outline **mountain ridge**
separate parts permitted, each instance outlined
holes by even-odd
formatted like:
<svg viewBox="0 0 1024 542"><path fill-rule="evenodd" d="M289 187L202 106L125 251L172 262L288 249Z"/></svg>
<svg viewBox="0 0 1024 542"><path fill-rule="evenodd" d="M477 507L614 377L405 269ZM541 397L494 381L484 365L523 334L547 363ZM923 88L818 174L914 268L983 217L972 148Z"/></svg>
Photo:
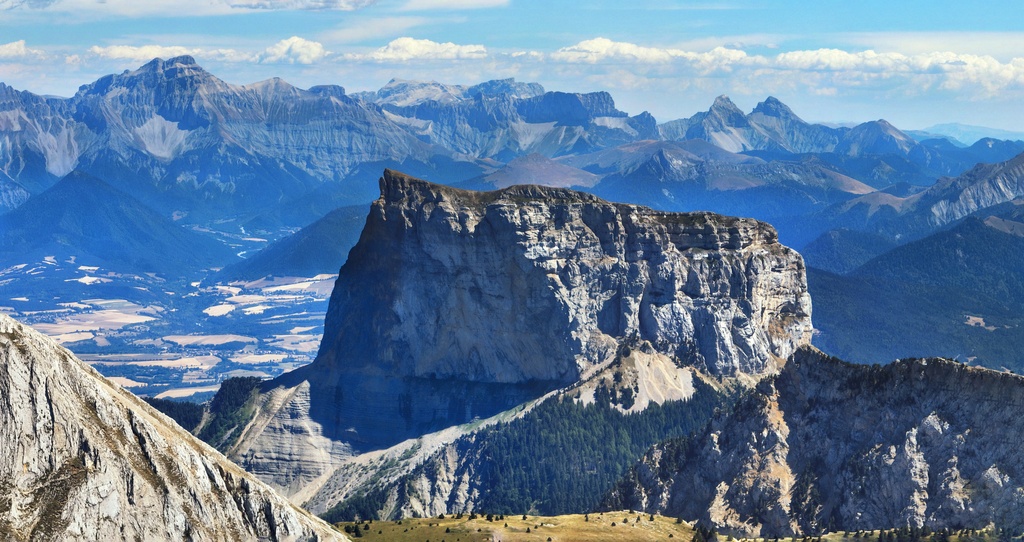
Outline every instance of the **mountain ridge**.
<svg viewBox="0 0 1024 542"><path fill-rule="evenodd" d="M0 509L0 533L13 539L109 540L232 540L266 538L283 541L348 539L321 521L296 507L142 401L108 381L51 340L0 313L0 384L5 400L1 409L0 486L5 488Z"/></svg>

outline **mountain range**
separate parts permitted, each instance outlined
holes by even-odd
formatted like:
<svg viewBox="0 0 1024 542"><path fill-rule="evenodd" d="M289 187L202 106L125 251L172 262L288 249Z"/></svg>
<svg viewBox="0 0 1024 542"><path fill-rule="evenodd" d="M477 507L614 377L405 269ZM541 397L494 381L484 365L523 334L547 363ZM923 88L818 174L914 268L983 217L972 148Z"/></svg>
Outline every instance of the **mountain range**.
<svg viewBox="0 0 1024 542"><path fill-rule="evenodd" d="M606 202L580 192L531 186L480 193L434 185L388 170L362 234L337 280L317 361L297 371L234 392L236 407L210 413L215 445L295 499L332 520L534 510L550 513L630 509L688 518L732 536L781 537L842 530L914 528L1021 528L1016 448L1001 427L1011 427L1024 383L1022 377L935 358L900 361L886 366L849 364L808 346L810 307L802 286L803 260L779 244L768 225L703 213L673 214ZM899 247L859 267L852 277L908 275L908 281L956 292L971 277L943 253L934 254L935 270L906 268L941 245L956 253L967 247L931 237ZM970 242L979 226L1007 236L1024 231L1015 214L996 220L970 219L943 234ZM997 282L983 287L1012 305L1021 287Z"/></svg>
<svg viewBox="0 0 1024 542"><path fill-rule="evenodd" d="M339 85L299 89L277 79L241 86L223 82L184 56L98 79L70 98L44 97L0 86L0 283L38 318L55 319L87 301L133 305L146 312L115 346L164 353L174 337L218 331L310 285L262 279L339 274L326 310L282 308L245 332L255 335L278 319L274 341L298 340L326 316L316 361L272 379L228 379L190 430L290 499L332 520L482 512L551 514L628 508L678 515L736 536L782 537L842 529L1000 527L1023 529L1014 415L1022 387L1021 328L1024 141L981 139L969 146L899 129L882 120L839 128L806 122L771 96L746 114L724 96L693 117L658 124L650 114L627 115L607 93L548 92L537 84L500 80L469 86L394 80L377 92L347 94ZM31 442L5 455L0 488L19 489L0 501L0 533L21 538L66 533L82 537L231 538L208 525L222 525L237 538L332 538L335 533L40 336L0 315L7 442ZM90 299L92 281L112 280L73 272L103 267L107 278L129 274L139 280L112 285L118 299ZM264 362L266 341L232 334L243 361ZM160 312L174 314L158 335L142 336ZM816 349L864 364L915 356L886 366L850 365ZM141 504L164 515L116 514ZM269 285L259 293L241 293L247 283Z"/></svg>

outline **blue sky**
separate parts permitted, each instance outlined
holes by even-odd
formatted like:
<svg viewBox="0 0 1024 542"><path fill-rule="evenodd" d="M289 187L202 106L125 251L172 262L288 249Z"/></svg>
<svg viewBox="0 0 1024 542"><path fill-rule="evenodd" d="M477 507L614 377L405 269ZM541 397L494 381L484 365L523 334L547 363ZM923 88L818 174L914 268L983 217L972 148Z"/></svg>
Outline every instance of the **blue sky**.
<svg viewBox="0 0 1024 542"><path fill-rule="evenodd" d="M66 96L104 74L133 69L153 57L192 54L205 68L230 83L243 84L278 76L296 85L340 84L350 91L377 89L393 77L465 84L506 77L539 82L552 91L610 91L620 109L635 114L647 109L662 122L706 110L716 95L727 94L745 111L770 94L782 99L807 121L853 122L883 118L910 130L942 122L962 122L1024 132L1024 4L1017 0L980 2L935 0L841 1L729 0L689 1L654 0L634 6L622 1L443 0L0 0L0 80L21 90Z"/></svg>

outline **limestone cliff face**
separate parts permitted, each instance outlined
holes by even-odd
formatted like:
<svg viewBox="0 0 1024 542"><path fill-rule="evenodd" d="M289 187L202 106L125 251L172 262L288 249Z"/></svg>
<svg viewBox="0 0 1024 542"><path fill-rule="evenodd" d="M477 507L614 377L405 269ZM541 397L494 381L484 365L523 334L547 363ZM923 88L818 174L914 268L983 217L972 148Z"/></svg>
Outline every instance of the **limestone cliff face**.
<svg viewBox="0 0 1024 542"><path fill-rule="evenodd" d="M586 193L525 185L487 193L460 191L386 171L381 183L382 196L372 207L362 237L342 269L333 294L317 368L499 383L537 381L574 382L591 367L602 362L622 337L646 340L686 365L694 365L715 375L764 374L810 338L810 304L801 256L777 243L775 230L763 222L704 213L664 213L637 206L610 204Z"/></svg>
<svg viewBox="0 0 1024 542"><path fill-rule="evenodd" d="M113 541L118 540L346 540L328 525L289 504L285 499L134 396L112 384L49 339L0 314L0 539L13 540Z"/></svg>
<svg viewBox="0 0 1024 542"><path fill-rule="evenodd" d="M625 342L644 342L676 364L724 376L763 375L776 371L779 362L811 338L810 309L801 256L778 243L774 229L760 222L705 213L677 214L611 203L571 190L522 185L493 192L470 192L439 186L387 170L381 180L381 197L372 206L361 238L342 268L331 299L321 350L315 363L266 384L256 419L238 432L228 455L290 494L307 493L330 477L329 466L355 453L385 448L409 438L495 414L576 382L612 362Z"/></svg>
<svg viewBox="0 0 1024 542"><path fill-rule="evenodd" d="M807 348L798 352L778 376L766 380L731 412L714 421L705 433L686 442L674 441L653 448L607 501L610 508L631 507L708 521L724 532L748 536L774 536L840 530L874 529L912 526L980 528L991 524L1014 531L1024 529L1024 456L1016 438L1022 429L1019 410L1024 401L1024 378L938 359L899 361L885 367L850 365Z"/></svg>

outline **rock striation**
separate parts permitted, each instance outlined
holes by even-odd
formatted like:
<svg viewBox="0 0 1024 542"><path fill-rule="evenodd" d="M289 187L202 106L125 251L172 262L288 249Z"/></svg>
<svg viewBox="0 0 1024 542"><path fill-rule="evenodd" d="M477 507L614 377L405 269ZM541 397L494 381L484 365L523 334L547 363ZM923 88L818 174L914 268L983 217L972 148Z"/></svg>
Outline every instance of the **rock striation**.
<svg viewBox="0 0 1024 542"><path fill-rule="evenodd" d="M981 528L992 524L1016 532L1024 528L1024 457L1015 439L1022 426L1017 412L1024 399L1024 377L968 366L944 359L901 360L886 366L853 365L824 355L809 347L798 351L778 376L764 380L730 412L721 414L702 435L655 446L607 500L609 509L632 508L706 521L724 533L742 536L780 536L838 530L881 529L912 526L933 528Z"/></svg>
<svg viewBox="0 0 1024 542"><path fill-rule="evenodd" d="M801 256L777 242L775 229L761 222L706 213L678 214L607 202L582 192L535 186L517 186L493 192L471 192L433 184L385 170L379 199L373 204L360 239L340 272L330 303L321 348L315 363L265 384L254 421L237 431L224 449L248 469L290 494L309 490L337 461L354 453L386 448L406 439L495 414L577 382L615 360L622 345L644 342L675 364L723 377L759 376L776 372L781 361L811 338L810 306Z"/></svg>
<svg viewBox="0 0 1024 542"><path fill-rule="evenodd" d="M0 482L0 538L7 540L65 540L69 541L122 540L242 540L321 541L346 539L324 522L299 509L139 399L111 383L48 338L0 314Z"/></svg>

